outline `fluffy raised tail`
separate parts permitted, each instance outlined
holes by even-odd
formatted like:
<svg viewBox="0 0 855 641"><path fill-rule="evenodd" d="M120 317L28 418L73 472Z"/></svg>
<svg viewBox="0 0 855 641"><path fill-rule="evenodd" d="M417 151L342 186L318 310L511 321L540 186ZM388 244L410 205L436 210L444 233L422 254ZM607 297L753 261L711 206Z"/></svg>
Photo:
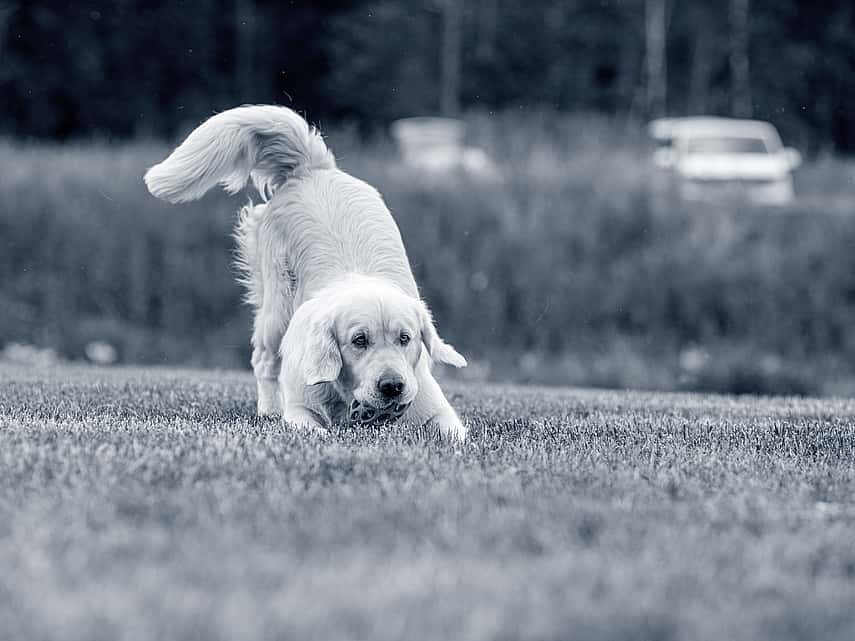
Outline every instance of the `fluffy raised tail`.
<svg viewBox="0 0 855 641"><path fill-rule="evenodd" d="M285 107L277 106L252 105L235 108L215 115L196 128L170 156L147 171L144 180L150 192L156 197L175 203L199 199L215 185L220 184L230 193L235 193L244 187L250 177L264 200L268 199L288 178L315 169L328 169L336 167L334 156L327 148L320 134L295 112Z"/></svg>

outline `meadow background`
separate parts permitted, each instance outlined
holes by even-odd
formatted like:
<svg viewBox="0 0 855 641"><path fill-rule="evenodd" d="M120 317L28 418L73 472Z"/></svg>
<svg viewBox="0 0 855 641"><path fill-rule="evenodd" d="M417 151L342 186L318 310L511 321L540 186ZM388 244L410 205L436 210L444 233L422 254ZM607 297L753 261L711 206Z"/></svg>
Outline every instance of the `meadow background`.
<svg viewBox="0 0 855 641"><path fill-rule="evenodd" d="M500 175L492 180L459 174L436 177L403 166L387 138L364 140L347 129L330 130L327 137L342 167L380 188L400 225L416 276L445 336L471 357L470 378L618 387L784 393L851 393L855 389L855 221L848 205L855 200L855 163L832 155L813 158L797 173L799 200L785 209L679 203L658 194L642 126L599 116L566 116L542 112L467 115L472 142L483 146L498 163ZM0 338L50 348L65 358L84 359L87 344L101 340L116 347L120 361L244 369L248 365L250 315L234 277L232 226L244 195L211 194L200 202L176 207L149 196L141 179L144 169L166 155L170 147L160 142L21 143L9 140L0 143L0 236L3 249L0 259Z"/></svg>
<svg viewBox="0 0 855 641"><path fill-rule="evenodd" d="M62 359L84 360L93 341L113 346L119 362L246 369L250 318L232 269L234 213L247 197L212 193L199 203L170 207L147 194L141 176L205 116L243 102L276 102L298 109L323 130L342 167L380 188L399 223L416 276L444 335L471 358L462 378L597 386L765 393L855 394L855 173L855 117L844 107L855 88L855 13L844 3L783 0L672 3L661 0L538 2L295 2L204 0L188 11L180 2L153 4L132 0L73 5L0 1L0 352L9 360L34 357L21 344ZM690 114L751 115L772 120L807 159L796 175L797 201L787 208L686 204L661 194L644 125L652 116ZM441 113L465 119L468 143L484 148L499 169L493 180L457 174L436 178L403 166L386 129L395 117Z"/></svg>

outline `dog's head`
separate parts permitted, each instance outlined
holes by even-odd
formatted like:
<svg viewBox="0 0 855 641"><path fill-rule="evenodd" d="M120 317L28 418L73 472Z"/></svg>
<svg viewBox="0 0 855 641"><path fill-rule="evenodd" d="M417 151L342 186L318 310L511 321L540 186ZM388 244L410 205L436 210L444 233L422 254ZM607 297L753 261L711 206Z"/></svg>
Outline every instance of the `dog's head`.
<svg viewBox="0 0 855 641"><path fill-rule="evenodd" d="M382 281L337 289L303 303L294 313L282 343L282 355L286 374L295 384L312 385L331 382L345 401L354 400L370 410L393 412L410 404L419 392L415 370L420 358L428 356L435 361L459 367L466 366L465 358L438 336L427 308L423 302Z"/></svg>

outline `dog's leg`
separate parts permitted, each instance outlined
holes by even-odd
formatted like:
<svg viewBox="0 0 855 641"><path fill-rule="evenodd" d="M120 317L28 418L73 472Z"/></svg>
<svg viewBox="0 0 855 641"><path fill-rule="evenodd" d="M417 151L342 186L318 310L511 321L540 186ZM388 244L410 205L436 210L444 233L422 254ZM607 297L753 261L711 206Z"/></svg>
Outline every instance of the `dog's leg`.
<svg viewBox="0 0 855 641"><path fill-rule="evenodd" d="M278 379L281 366L280 347L290 316L290 290L286 284L276 279L268 279L265 283L263 300L260 308L257 312L252 340L253 348L252 363L257 383L258 397L258 414L264 416L281 414L283 405Z"/></svg>
<svg viewBox="0 0 855 641"><path fill-rule="evenodd" d="M406 416L419 424L433 423L439 428L441 435L445 438L461 442L466 441L467 429L449 403L430 370L429 361L426 357L422 357L417 365L416 374L419 384L419 391L413 403Z"/></svg>
<svg viewBox="0 0 855 641"><path fill-rule="evenodd" d="M279 359L277 347L272 347L270 341L274 340L270 334L265 335L265 323L260 310L256 318L255 328L252 338L253 349L252 356L252 363L257 385L257 412L259 416L268 416L281 414L282 405L278 383ZM278 342L272 344L278 346Z"/></svg>

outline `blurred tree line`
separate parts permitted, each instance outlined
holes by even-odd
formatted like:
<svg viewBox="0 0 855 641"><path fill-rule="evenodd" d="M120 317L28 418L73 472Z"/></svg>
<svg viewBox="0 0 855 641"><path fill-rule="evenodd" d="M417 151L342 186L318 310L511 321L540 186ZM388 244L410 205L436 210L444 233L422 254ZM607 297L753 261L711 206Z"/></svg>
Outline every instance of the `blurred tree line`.
<svg viewBox="0 0 855 641"><path fill-rule="evenodd" d="M636 118L667 114L710 113L761 117L777 123L787 139L805 148L855 149L855 111L846 108L846 97L855 95L855 3L837 0L527 0L291 0L119 0L112 2L0 0L0 132L22 136L47 137L175 135L214 111L243 102L278 102L305 112L316 122L353 120L370 129L399 116L538 105L565 111L594 111Z"/></svg>

